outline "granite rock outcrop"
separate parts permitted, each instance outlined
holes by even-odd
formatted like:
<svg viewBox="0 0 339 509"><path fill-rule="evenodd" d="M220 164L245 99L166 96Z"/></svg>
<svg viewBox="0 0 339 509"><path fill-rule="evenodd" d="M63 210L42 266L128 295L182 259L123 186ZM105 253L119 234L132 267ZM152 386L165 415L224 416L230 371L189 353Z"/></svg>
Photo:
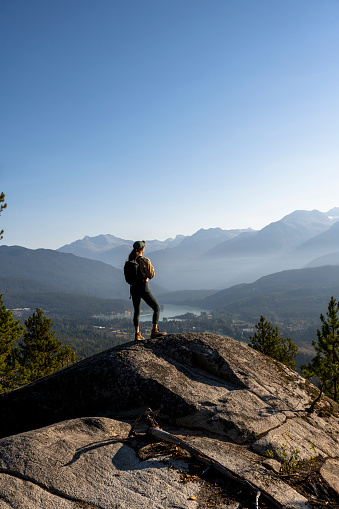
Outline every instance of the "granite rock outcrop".
<svg viewBox="0 0 339 509"><path fill-rule="evenodd" d="M328 398L322 397L311 414L308 410L318 390L294 371L241 343L230 338L208 334L172 334L159 339L122 345L83 360L34 383L0 396L0 492L0 508L107 507L204 508L201 496L203 479L190 477L190 482L181 482L183 474L191 468L186 458L177 459L164 449L163 453L143 460L140 451L144 446L145 432L129 437L131 426L140 413L148 408L158 412L156 418L161 426L196 448L236 478L242 479L280 507L305 508L311 507L307 492L292 486L270 466L267 453L283 466L283 453L291 451L291 441L300 461L308 462L313 457L318 466L319 497L334 499L339 495L339 406ZM228 507L223 500L216 507Z"/></svg>

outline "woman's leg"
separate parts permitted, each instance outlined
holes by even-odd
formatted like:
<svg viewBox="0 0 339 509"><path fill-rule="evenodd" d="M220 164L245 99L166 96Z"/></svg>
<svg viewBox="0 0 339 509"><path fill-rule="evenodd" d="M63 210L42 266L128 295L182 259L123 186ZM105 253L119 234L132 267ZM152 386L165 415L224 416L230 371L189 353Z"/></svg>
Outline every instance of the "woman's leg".
<svg viewBox="0 0 339 509"><path fill-rule="evenodd" d="M139 320L141 304L141 296L139 292L133 292L132 295L132 299L134 310L133 322L135 329L136 333L139 332Z"/></svg>
<svg viewBox="0 0 339 509"><path fill-rule="evenodd" d="M160 332L157 326L159 320L160 312L160 307L156 299L152 293L148 289L148 291L144 293L147 293L147 299L148 300L144 299L147 303L153 310L153 325L151 335L151 339L155 339L166 335L166 332Z"/></svg>
<svg viewBox="0 0 339 509"><path fill-rule="evenodd" d="M160 306L152 292L148 290L147 290L143 293L142 298L146 303L146 304L150 306L153 311L153 317L152 321L153 325L153 330L157 330L157 324L159 320L160 312Z"/></svg>
<svg viewBox="0 0 339 509"><path fill-rule="evenodd" d="M141 302L141 297L140 292L131 292L133 305L134 307L134 314L133 321L135 329L135 341L139 341L145 339L140 332L139 327L139 321Z"/></svg>

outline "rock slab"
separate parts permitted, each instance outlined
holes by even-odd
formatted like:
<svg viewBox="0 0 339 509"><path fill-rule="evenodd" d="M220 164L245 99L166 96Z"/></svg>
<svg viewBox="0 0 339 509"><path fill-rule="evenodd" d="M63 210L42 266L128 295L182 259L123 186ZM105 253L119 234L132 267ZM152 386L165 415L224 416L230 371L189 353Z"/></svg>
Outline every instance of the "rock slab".
<svg viewBox="0 0 339 509"><path fill-rule="evenodd" d="M238 447L239 464L234 460L231 466L225 450L219 460L238 473L242 471L249 478L262 482L261 474L273 484L274 473L265 469L262 464L267 458L267 451L280 462L286 434L291 437L301 459L309 459L314 453L324 461L322 474L332 488L338 492L339 430L338 405L323 396L312 415L306 411L318 389L289 368L230 338L208 334L173 334L160 339L122 345L86 359L34 383L0 396L0 468L2 489L0 498L16 492L15 486L24 483L30 496L39 499L42 492L63 504L88 503L102 507L124 507L125 500L133 500L137 507L148 507L151 499L154 507L172 507L175 498L186 505L189 489L182 500L176 490L168 489L167 469L155 459L143 463L121 437L127 433L128 425L145 409L159 410L159 417L163 423L184 429L193 437L197 430L207 438L211 454L218 440ZM308 502L291 495L288 507L302 507ZM246 453L251 448L262 461L253 466ZM132 479L138 478L137 487L129 490ZM153 475L157 479L155 491L151 489ZM37 465L43 465L40 474Z"/></svg>
<svg viewBox="0 0 339 509"><path fill-rule="evenodd" d="M197 504L190 499L198 490L198 484L192 483L181 484L179 469L186 469L184 462L177 462L177 469L169 467L159 460L140 460L134 450L123 442L130 429L129 425L108 418L82 418L61 423L0 440L0 509L24 509L78 508L87 503L89 507L107 509L117 508L122 509L140 508L169 509L181 507L185 509L195 509Z"/></svg>

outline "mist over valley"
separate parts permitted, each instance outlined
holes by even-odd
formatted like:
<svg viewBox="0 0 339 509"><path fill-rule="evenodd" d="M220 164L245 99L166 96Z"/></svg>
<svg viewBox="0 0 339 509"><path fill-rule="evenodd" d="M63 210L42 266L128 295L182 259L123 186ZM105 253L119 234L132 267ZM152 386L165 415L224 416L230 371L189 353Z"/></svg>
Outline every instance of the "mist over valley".
<svg viewBox="0 0 339 509"><path fill-rule="evenodd" d="M147 240L145 256L149 257L155 268L155 278L150 283L152 289L162 302L171 304L195 306L210 310L222 308L233 314L248 315L267 313L276 316L287 315L283 310L282 295L286 303L294 301L300 296L300 303L296 307L294 313L306 308L313 309L312 303L307 303L311 297L313 303L321 299L327 299L337 292L339 259L339 207L324 213L317 211L295 211L260 230L244 229L223 230L219 228L201 229L190 236L178 235L174 238L163 241ZM49 309L58 308L60 313L67 312L67 306L62 307L60 295L64 294L86 298L94 303L101 300L129 301L129 288L124 279L123 266L134 240L118 238L110 234L77 240L56 250L42 249L32 250L17 246L0 246L0 282L9 306L14 307L38 305ZM255 312L245 311L252 299L251 307Z"/></svg>
<svg viewBox="0 0 339 509"><path fill-rule="evenodd" d="M219 290L243 283L250 283L263 276L285 270L326 265L328 260L333 265L339 264L339 259L336 255L339 251L339 208L334 208L326 213L316 211L295 211L276 222L271 223L260 230L245 229L223 230L219 228L201 229L190 236L177 235L174 239L168 239L164 241L147 240L145 255L151 259L156 271L156 283L170 291L185 290ZM118 239L112 235L100 235L96 237L86 237L58 249L58 251L105 262L121 270L135 240Z"/></svg>

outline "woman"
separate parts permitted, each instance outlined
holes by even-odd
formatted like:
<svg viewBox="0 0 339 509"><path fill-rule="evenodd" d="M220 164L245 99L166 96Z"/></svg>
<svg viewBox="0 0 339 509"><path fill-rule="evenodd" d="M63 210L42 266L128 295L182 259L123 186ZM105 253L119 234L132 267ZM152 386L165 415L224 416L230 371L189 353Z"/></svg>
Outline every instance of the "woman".
<svg viewBox="0 0 339 509"><path fill-rule="evenodd" d="M134 308L134 316L133 321L135 329L135 341L146 339L141 334L139 327L139 320L141 304L141 298L153 309L153 325L151 335L151 339L157 338L167 334L163 332L160 332L157 325L160 313L160 307L156 299L150 290L149 291L148 281L154 277L154 269L149 259L143 256L145 248L145 241L136 241L133 245L133 249L129 255L128 261L136 260L138 262L142 276L141 280L138 283L131 285L131 295Z"/></svg>

